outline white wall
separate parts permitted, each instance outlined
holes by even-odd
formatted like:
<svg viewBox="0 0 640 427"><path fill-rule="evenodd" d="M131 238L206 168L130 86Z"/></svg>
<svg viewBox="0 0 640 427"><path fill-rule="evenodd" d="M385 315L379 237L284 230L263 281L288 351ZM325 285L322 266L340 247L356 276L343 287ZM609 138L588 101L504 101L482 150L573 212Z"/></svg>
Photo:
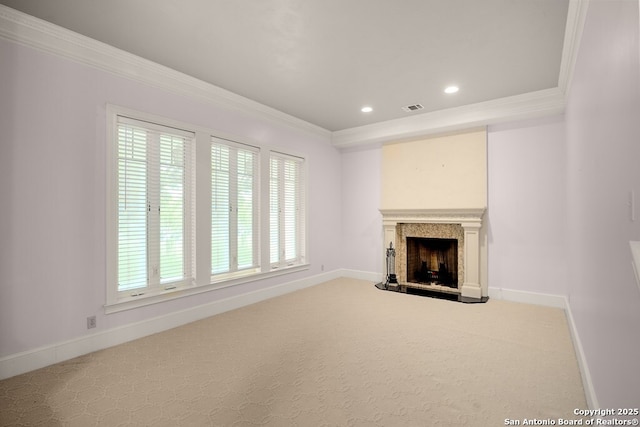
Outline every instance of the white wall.
<svg viewBox="0 0 640 427"><path fill-rule="evenodd" d="M638 1L590 1L582 40L566 111L567 147L568 253L570 305L584 349L600 407L640 407L640 291L634 281L628 240L640 240L640 216L633 223L629 216L628 195L631 190L640 196L640 70L638 52Z"/></svg>
<svg viewBox="0 0 640 427"><path fill-rule="evenodd" d="M0 357L85 336L87 316L96 315L98 328L91 333L133 323L281 283L319 274L323 265L326 272L341 267L341 182L340 153L332 147L327 137L271 122L252 115L177 95L7 41L0 38L0 200ZM309 164L309 212L310 270L215 291L105 316L102 306L105 302L105 159L106 117L105 106L107 102L237 135L307 156Z"/></svg>
<svg viewBox="0 0 640 427"><path fill-rule="evenodd" d="M488 208L485 219L488 230L489 264L489 287L561 295L566 295L566 218L565 169L566 159L564 137L564 116L555 117L490 127L488 135Z"/></svg>

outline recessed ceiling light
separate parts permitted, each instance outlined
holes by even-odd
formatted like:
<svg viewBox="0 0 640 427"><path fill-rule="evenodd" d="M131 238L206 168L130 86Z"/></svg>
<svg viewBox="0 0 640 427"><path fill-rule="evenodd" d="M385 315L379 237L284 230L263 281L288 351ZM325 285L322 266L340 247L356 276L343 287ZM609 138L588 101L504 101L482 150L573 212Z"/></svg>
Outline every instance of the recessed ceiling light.
<svg viewBox="0 0 640 427"><path fill-rule="evenodd" d="M444 92L448 94L452 94L457 92L459 91L459 87L455 86L450 86L446 88L445 88Z"/></svg>
<svg viewBox="0 0 640 427"><path fill-rule="evenodd" d="M365 106L361 108L361 111L364 113L368 113L373 111L373 108L369 106Z"/></svg>

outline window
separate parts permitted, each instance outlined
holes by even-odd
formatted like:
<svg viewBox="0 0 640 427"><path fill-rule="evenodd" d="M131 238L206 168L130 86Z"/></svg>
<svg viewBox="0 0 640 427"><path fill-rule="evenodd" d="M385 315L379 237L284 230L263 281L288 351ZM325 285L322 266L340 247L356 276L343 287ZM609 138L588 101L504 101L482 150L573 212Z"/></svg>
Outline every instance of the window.
<svg viewBox="0 0 640 427"><path fill-rule="evenodd" d="M114 106L108 106L107 199L107 297L105 312L111 313L308 268L306 257L305 220L305 159L278 152L255 142L218 135L211 130Z"/></svg>
<svg viewBox="0 0 640 427"><path fill-rule="evenodd" d="M193 179L193 133L129 118L117 115L115 142L117 166L111 170L111 185L115 187L117 205L115 209L117 241L115 245L117 263L116 286L111 288L118 298L141 295L149 291L157 292L193 283Z"/></svg>
<svg viewBox="0 0 640 427"><path fill-rule="evenodd" d="M212 137L211 147L211 272L213 276L229 273L240 272L249 273L259 271L259 229L258 152L256 148L250 146ZM220 277L214 277L214 281Z"/></svg>
<svg viewBox="0 0 640 427"><path fill-rule="evenodd" d="M272 268L280 268L305 263L304 220L304 205L305 188L303 164L303 159L279 153L272 152L270 160L270 260Z"/></svg>

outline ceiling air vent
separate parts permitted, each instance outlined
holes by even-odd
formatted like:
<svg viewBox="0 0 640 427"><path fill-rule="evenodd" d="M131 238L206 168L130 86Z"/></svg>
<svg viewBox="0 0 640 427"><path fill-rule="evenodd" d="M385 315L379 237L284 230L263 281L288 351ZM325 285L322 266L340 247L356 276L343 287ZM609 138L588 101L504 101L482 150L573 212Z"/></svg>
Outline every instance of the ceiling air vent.
<svg viewBox="0 0 640 427"><path fill-rule="evenodd" d="M406 112L412 112L424 109L424 107L420 104L413 104L415 105L410 105L402 107L402 111L403 110Z"/></svg>

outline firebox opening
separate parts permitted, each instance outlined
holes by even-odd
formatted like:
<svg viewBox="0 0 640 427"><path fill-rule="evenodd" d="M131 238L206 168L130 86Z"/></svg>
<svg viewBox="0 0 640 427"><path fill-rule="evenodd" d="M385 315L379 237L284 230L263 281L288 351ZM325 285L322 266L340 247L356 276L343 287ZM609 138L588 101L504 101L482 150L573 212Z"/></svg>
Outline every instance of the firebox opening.
<svg viewBox="0 0 640 427"><path fill-rule="evenodd" d="M407 282L426 284L435 284L458 289L458 239L407 237L406 241L407 245Z"/></svg>

